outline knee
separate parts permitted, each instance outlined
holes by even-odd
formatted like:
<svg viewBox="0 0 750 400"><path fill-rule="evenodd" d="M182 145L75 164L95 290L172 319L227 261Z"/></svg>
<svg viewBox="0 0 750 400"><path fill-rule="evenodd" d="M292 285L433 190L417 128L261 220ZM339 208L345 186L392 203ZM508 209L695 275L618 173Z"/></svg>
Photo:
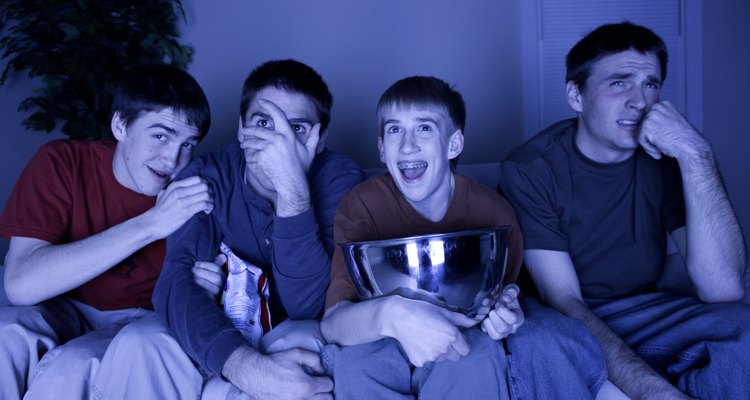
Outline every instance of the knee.
<svg viewBox="0 0 750 400"><path fill-rule="evenodd" d="M568 317L552 309L540 305L535 301L530 304L527 299L525 308L526 314L526 320L516 333L508 338L508 345L513 347L524 346L529 346L533 348L543 349L547 352L553 352L566 353L573 357L577 357L587 354L596 359L602 359L603 355L597 340L584 324L579 320Z"/></svg>
<svg viewBox="0 0 750 400"><path fill-rule="evenodd" d="M148 317L126 325L117 333L112 342L111 347L120 348L126 351L130 351L140 347L148 350L146 351L154 351L158 353L160 349L163 349L176 342L169 331L158 319Z"/></svg>

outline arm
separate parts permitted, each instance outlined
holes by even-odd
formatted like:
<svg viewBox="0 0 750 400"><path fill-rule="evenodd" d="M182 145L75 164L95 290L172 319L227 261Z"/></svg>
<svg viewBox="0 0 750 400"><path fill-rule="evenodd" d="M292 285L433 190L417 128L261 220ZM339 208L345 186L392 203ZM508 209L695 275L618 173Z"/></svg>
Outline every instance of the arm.
<svg viewBox="0 0 750 400"><path fill-rule="evenodd" d="M324 376L325 371L319 356L315 353L300 349L295 349L269 355L262 355L250 346L242 346L230 355L222 370L222 375L235 385L254 399L304 399L313 398L332 399L333 381L328 377Z"/></svg>
<svg viewBox="0 0 750 400"><path fill-rule="evenodd" d="M74 242L62 244L55 244L39 239L24 237L13 237L6 258L5 286L8 298L13 304L20 305L35 304L74 289L101 274L151 242L166 237L193 215L199 212L209 212L212 208L212 201L206 185L200 178L193 177L179 181L175 181L158 195L156 205L144 213L87 238Z"/></svg>
<svg viewBox="0 0 750 400"><path fill-rule="evenodd" d="M479 322L465 316L422 301L409 299L394 295L381 297L357 303L342 301L327 310L321 322L321 333L327 342L342 345L353 345L372 342L387 337L395 338L401 345L413 365L420 367L430 361L455 360L469 353L469 346L459 328L472 326Z"/></svg>
<svg viewBox="0 0 750 400"><path fill-rule="evenodd" d="M289 314L290 318L297 319L319 318L324 308L326 290L330 281L331 258L334 250L333 228L335 211L344 196L355 186L362 181L362 172L350 159L329 152L317 156L308 175L311 188L311 197L313 208L298 216L289 218L274 217L273 250L273 265L277 288L285 308Z"/></svg>
<svg viewBox="0 0 750 400"><path fill-rule="evenodd" d="M570 256L565 252L533 249L524 251L524 260L543 301L555 309L570 317L581 320L598 340L604 353L610 379L631 398L640 398L646 396L653 398L682 398L686 397L650 367L634 352L600 319L593 313L583 301L577 276Z"/></svg>
<svg viewBox="0 0 750 400"><path fill-rule="evenodd" d="M676 158L679 164L683 182L686 211L686 228L674 231L672 236L686 261L688 273L700 299L707 302L736 301L744 296L743 277L747 259L743 236L720 176L711 146L701 134L697 132L669 102L660 102L653 106L642 123L640 141L645 150L655 158L660 158L662 154Z"/></svg>

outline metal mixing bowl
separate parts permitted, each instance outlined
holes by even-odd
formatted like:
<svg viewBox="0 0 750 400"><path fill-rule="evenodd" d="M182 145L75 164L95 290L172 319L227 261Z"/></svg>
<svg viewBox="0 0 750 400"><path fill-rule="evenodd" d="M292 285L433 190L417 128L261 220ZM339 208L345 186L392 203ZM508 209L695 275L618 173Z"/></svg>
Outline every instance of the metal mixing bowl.
<svg viewBox="0 0 750 400"><path fill-rule="evenodd" d="M482 229L381 240L345 243L341 245L349 272L361 299L368 299L379 296L395 294L425 301L474 317L485 299L485 306L493 306L503 279L507 257L507 243L508 227L495 227Z"/></svg>

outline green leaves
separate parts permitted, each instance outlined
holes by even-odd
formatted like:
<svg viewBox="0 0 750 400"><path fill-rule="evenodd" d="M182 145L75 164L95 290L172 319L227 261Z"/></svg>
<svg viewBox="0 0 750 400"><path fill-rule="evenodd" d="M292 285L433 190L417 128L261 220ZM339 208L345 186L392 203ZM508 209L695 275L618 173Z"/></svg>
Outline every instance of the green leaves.
<svg viewBox="0 0 750 400"><path fill-rule="evenodd" d="M19 106L19 111L32 113L23 123L27 129L50 132L61 122L61 131L71 138L111 138L110 125L110 109L115 83L126 70L139 64L166 63L183 68L191 61L193 48L180 44L176 21L176 13L186 18L180 0L150 0L142 3L122 0L3 0L0 5L0 58L7 61L0 77L0 86L15 73L25 71L30 78L36 78L42 85L34 90L36 95L23 100Z"/></svg>

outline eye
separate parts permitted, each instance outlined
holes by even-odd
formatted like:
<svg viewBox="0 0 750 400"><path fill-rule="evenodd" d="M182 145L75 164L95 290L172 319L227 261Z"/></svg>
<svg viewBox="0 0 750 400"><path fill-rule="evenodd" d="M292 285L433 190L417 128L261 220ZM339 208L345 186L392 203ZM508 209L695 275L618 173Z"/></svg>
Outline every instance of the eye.
<svg viewBox="0 0 750 400"><path fill-rule="evenodd" d="M195 148L196 144L194 143L187 142L182 144L182 147L189 151L191 151Z"/></svg>
<svg viewBox="0 0 750 400"><path fill-rule="evenodd" d="M421 124L423 125L419 125L417 130L420 131L425 132L429 132L433 130L432 126L431 126L427 124Z"/></svg>
<svg viewBox="0 0 750 400"><path fill-rule="evenodd" d="M387 133L397 133L401 132L401 130L399 126L395 125L389 125L391 126L386 126L385 131Z"/></svg>
<svg viewBox="0 0 750 400"><path fill-rule="evenodd" d="M656 90L660 89L661 85L657 82L649 82L647 83L646 83L645 87L652 89L656 89Z"/></svg>
<svg viewBox="0 0 750 400"><path fill-rule="evenodd" d="M166 135L162 134L154 134L153 137L154 138L159 141L165 141L167 139Z"/></svg>
<svg viewBox="0 0 750 400"><path fill-rule="evenodd" d="M624 82L622 81L614 81L610 83L610 86L615 87L619 87L624 86Z"/></svg>
<svg viewBox="0 0 750 400"><path fill-rule="evenodd" d="M260 127L272 130L274 129L274 125L272 120L261 118L260 118L256 121L256 125Z"/></svg>
<svg viewBox="0 0 750 400"><path fill-rule="evenodd" d="M292 131L297 134L303 134L307 132L308 131L308 127L306 125L302 124L292 124L291 127Z"/></svg>

